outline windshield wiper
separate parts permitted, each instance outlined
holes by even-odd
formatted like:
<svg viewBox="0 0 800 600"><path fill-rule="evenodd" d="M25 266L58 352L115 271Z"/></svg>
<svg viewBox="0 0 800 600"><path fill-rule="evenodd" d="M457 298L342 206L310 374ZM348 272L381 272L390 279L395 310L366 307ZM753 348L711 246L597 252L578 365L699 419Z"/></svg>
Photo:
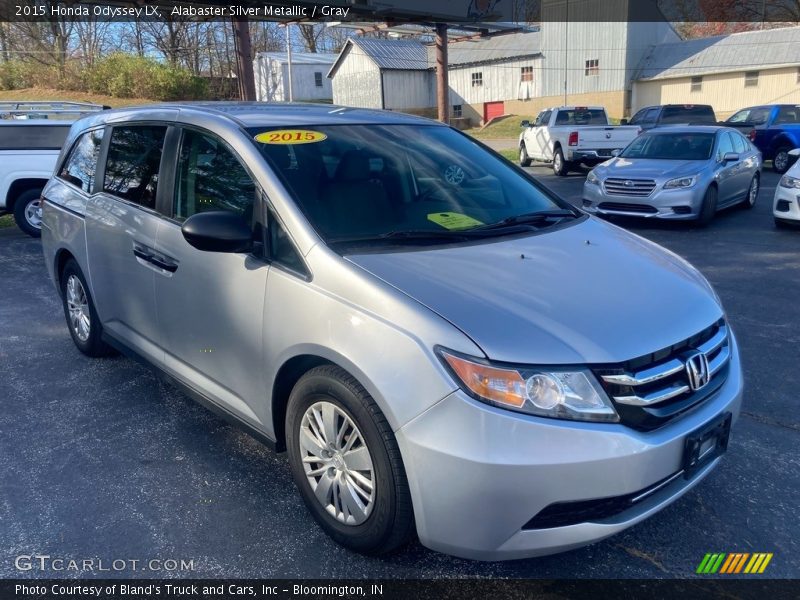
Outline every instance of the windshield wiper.
<svg viewBox="0 0 800 600"><path fill-rule="evenodd" d="M398 230L380 234L360 236L346 236L329 239L329 243L349 243L404 240L442 240L447 241L471 239L470 230Z"/></svg>
<svg viewBox="0 0 800 600"><path fill-rule="evenodd" d="M580 216L574 211L566 209L559 209L557 210L550 210L540 211L511 216L496 222L476 227L470 230L475 232L506 228L507 227L517 225L525 225L529 224L533 225L556 219L573 218Z"/></svg>

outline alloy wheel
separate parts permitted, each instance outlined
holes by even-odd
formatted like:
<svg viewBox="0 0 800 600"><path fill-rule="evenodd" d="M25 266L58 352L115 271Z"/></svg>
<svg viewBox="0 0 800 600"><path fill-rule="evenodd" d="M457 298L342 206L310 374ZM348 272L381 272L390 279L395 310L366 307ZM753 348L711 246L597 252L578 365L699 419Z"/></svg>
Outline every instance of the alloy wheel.
<svg viewBox="0 0 800 600"><path fill-rule="evenodd" d="M759 189L759 182L757 177L754 177L751 183L748 195L748 202L751 207L755 205Z"/></svg>
<svg viewBox="0 0 800 600"><path fill-rule="evenodd" d="M375 505L375 475L372 458L363 436L353 420L335 404L325 401L320 401L311 405L305 412L300 423L299 442L303 466L307 480L316 498L329 514L345 525L361 525L370 515Z"/></svg>
<svg viewBox="0 0 800 600"><path fill-rule="evenodd" d="M787 151L779 151L775 156L773 160L773 165L776 171L780 173L784 172L787 168L788 164L789 156Z"/></svg>
<svg viewBox="0 0 800 600"><path fill-rule="evenodd" d="M87 295L79 278L74 274L69 276L66 287L67 304L68 308L70 325L76 337L82 342L86 342L89 338L91 327L91 321Z"/></svg>
<svg viewBox="0 0 800 600"><path fill-rule="evenodd" d="M27 222L30 226L37 229L41 229L41 204L40 200L34 200L26 205L24 215Z"/></svg>

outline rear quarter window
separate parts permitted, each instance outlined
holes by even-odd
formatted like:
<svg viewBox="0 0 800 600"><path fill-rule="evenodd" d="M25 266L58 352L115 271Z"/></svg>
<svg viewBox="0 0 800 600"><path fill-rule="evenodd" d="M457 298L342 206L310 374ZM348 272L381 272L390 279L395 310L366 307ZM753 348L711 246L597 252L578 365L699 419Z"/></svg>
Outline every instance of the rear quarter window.
<svg viewBox="0 0 800 600"><path fill-rule="evenodd" d="M167 130L167 126L133 125L131 126L117 126L113 128L106 163L103 187L104 191L117 197L151 209L155 208L158 179L163 146Z"/></svg>
<svg viewBox="0 0 800 600"><path fill-rule="evenodd" d="M85 192L89 192L93 190L99 152L103 136L103 130L99 129L84 133L77 139L65 160L58 173L59 178L72 184Z"/></svg>

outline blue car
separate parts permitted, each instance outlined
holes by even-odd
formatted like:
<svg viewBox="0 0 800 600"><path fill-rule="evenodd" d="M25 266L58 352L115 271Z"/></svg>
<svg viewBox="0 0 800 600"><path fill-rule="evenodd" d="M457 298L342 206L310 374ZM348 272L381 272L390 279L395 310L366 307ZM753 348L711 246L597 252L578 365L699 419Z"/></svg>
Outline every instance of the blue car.
<svg viewBox="0 0 800 600"><path fill-rule="evenodd" d="M751 107L740 110L735 113L724 122L726 126L739 128L761 152L764 160L772 160L774 171L781 174L785 173L791 165L794 159L788 152L800 146L800 105L792 104L777 104Z"/></svg>

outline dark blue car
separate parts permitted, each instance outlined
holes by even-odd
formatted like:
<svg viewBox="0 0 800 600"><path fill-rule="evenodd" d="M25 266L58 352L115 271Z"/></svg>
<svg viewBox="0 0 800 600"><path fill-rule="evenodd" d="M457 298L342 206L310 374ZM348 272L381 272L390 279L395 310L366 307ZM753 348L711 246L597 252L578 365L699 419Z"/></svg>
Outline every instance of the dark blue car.
<svg viewBox="0 0 800 600"><path fill-rule="evenodd" d="M792 104L777 104L751 107L739 110L725 121L725 125L739 128L761 152L764 160L772 160L774 171L783 174L791 165L794 159L789 154L790 150L800 147L800 105Z"/></svg>

